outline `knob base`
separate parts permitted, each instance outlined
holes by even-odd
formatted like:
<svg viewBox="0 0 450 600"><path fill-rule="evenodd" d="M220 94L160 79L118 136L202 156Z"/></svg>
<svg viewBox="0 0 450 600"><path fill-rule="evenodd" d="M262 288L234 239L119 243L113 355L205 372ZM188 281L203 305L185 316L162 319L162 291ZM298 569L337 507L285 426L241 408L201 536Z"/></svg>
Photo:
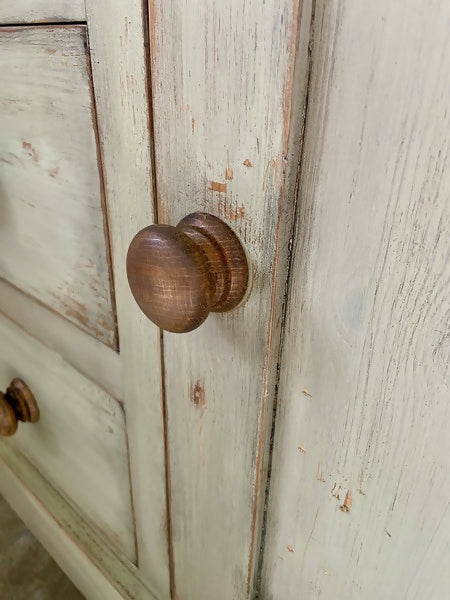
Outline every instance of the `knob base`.
<svg viewBox="0 0 450 600"><path fill-rule="evenodd" d="M177 228L190 237L202 250L206 256L215 294L210 307L210 312L226 312L235 308L240 304L246 292L248 284L248 264L244 250L238 238L228 225L219 218L207 213L196 212L187 216L180 221Z"/></svg>

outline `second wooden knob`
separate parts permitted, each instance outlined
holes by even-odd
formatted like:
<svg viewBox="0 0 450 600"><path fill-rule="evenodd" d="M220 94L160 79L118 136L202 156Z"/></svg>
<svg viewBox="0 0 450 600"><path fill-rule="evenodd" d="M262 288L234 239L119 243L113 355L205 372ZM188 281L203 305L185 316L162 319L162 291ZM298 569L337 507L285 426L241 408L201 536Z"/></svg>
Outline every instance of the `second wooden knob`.
<svg viewBox="0 0 450 600"><path fill-rule="evenodd" d="M5 393L0 392L0 435L5 436L11 436L17 431L18 421L29 422L35 422L39 420L40 416L39 409L33 394L30 389L23 380L19 378L15 378L11 382Z"/></svg>

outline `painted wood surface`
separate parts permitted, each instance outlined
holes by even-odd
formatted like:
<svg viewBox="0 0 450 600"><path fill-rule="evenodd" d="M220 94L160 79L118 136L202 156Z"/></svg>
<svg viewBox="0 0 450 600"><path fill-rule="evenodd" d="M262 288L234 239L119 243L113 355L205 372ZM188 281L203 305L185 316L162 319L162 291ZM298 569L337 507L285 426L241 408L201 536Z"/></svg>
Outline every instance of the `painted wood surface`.
<svg viewBox="0 0 450 600"><path fill-rule="evenodd" d="M90 0L86 3L92 68L109 218L122 366L121 372L128 437L133 500L137 534L137 550L139 573L159 600L166 600L170 597L165 465L164 422L161 381L161 364L159 348L159 332L140 311L133 298L126 277L126 256L129 244L137 231L154 222L149 124L149 107L147 93L147 74L143 4L138 0L117 3L113 0Z"/></svg>
<svg viewBox="0 0 450 600"><path fill-rule="evenodd" d="M114 308L112 303L101 197L102 193L97 161L94 108L91 96L88 59L86 51L86 26L49 27L13 27L0 29L0 69L2 73L2 85L0 89L0 199L0 276L61 314L108 345L116 347Z"/></svg>
<svg viewBox="0 0 450 600"><path fill-rule="evenodd" d="M444 0L404 3L319 0L316 7L312 61L312 78L300 192L300 202L280 384L261 597L265 600L321 599L372 600L390 598L441 600L449 595L450 467L449 341L450 293L448 144L449 140L450 4Z"/></svg>
<svg viewBox="0 0 450 600"><path fill-rule="evenodd" d="M241 600L251 595L258 556L267 456L275 383L281 310L287 263L290 218L293 210L300 132L309 28L308 8L302 18L300 2L270 1L177 2L176 9L169 3L157 0L149 3L150 41L158 221L174 225L184 216L199 209L222 217L239 235L248 254L252 273L252 288L244 305L227 314L211 314L199 330L181 335L164 333L165 386L168 416L170 491L175 597L200 600ZM299 102L299 118L291 116L292 102ZM295 79L294 66L297 43L299 63Z"/></svg>
<svg viewBox="0 0 450 600"><path fill-rule="evenodd" d="M62 356L71 365L81 373L102 387L106 392L122 402L123 398L123 386L121 370L121 358L119 354L71 323L60 315L31 298L4 280L0 279L0 312L6 316L16 324Z"/></svg>
<svg viewBox="0 0 450 600"><path fill-rule="evenodd" d="M0 492L37 538L42 541L45 547L85 596L87 600L115 600L132 598L136 600L157 600L140 581L136 567L123 557L119 558L115 552L97 536L64 499L41 476L26 459L11 446L0 443Z"/></svg>
<svg viewBox="0 0 450 600"><path fill-rule="evenodd" d="M26 24L32 23L81 21L85 20L85 9L84 0L15 0L12 3L7 0L3 0L0 4L0 25L17 23Z"/></svg>
<svg viewBox="0 0 450 600"><path fill-rule="evenodd" d="M38 423L20 425L17 433L6 442L19 449L60 492L81 511L87 521L95 526L133 562L135 558L134 533L129 485L127 445L123 410L120 404L72 368L58 355L5 319L0 317L0 337L2 344L0 367L0 389L4 390L13 378L19 376L23 378L32 391L38 403L41 417Z"/></svg>

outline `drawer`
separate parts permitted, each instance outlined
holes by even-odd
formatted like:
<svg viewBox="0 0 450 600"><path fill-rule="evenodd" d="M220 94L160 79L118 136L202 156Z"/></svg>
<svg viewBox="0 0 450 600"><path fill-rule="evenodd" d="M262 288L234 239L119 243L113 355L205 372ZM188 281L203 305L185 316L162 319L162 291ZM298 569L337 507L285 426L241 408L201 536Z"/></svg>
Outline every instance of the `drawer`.
<svg viewBox="0 0 450 600"><path fill-rule="evenodd" d="M109 541L134 562L134 530L130 494L127 447L124 413L120 403L74 369L56 353L46 347L5 318L0 316L0 336L3 350L0 365L0 389L4 391L13 377L23 378L34 393L40 409L40 419L38 423L28 424L20 423L17 433L12 438L2 438L1 443L11 444L23 453L45 478L66 498L95 529L100 530Z"/></svg>
<svg viewBox="0 0 450 600"><path fill-rule="evenodd" d="M99 167L100 152L97 146L97 127L87 44L87 31L85 25L0 27L0 71L3 75L0 96L0 277L59 314L108 346L117 348L116 322L109 263L109 248L104 201L102 171Z"/></svg>
<svg viewBox="0 0 450 600"><path fill-rule="evenodd" d="M22 23L66 22L75 21L83 21L85 18L85 5L84 0L15 0L15 2L4 2L0 3L0 24Z"/></svg>

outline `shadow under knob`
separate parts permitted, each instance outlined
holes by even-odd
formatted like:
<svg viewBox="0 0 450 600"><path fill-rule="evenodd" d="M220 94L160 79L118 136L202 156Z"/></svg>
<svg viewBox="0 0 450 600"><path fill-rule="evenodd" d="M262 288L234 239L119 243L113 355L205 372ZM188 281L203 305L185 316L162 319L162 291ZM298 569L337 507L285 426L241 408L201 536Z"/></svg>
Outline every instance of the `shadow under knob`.
<svg viewBox="0 0 450 600"><path fill-rule="evenodd" d="M207 317L210 312L226 312L236 307L244 297L248 283L248 265L243 247L234 232L220 219L210 214L197 212L187 216L175 227L167 225L151 225L141 230L131 242L127 256L127 272L130 288L137 303L146 316L162 329L177 333L189 332L198 327Z"/></svg>

